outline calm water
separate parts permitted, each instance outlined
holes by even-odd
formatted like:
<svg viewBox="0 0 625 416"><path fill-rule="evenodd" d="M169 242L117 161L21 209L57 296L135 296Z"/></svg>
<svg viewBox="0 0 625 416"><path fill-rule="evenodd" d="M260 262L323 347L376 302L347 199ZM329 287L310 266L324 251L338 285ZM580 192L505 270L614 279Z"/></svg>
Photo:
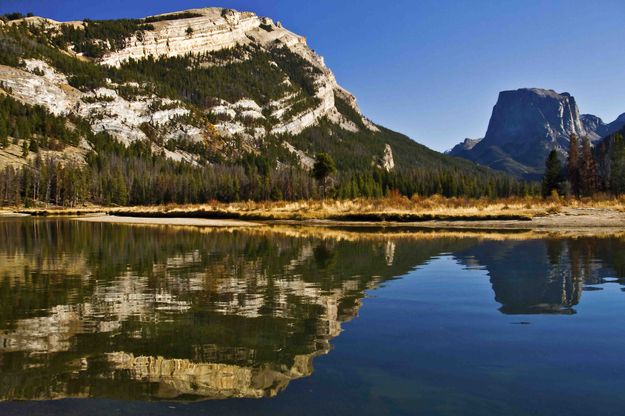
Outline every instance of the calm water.
<svg viewBox="0 0 625 416"><path fill-rule="evenodd" d="M326 234L296 229L271 232L224 231L82 223L65 220L0 220L0 415L317 415L421 414L426 415L622 415L625 407L625 239L614 238L538 239L497 241L449 235L368 236L338 231Z"/></svg>

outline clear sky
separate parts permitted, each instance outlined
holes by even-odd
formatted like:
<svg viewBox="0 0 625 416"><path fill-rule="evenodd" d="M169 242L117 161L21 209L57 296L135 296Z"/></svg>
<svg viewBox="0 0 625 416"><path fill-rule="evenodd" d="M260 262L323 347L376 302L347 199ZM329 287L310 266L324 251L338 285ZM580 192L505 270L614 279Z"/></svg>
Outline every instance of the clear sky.
<svg viewBox="0 0 625 416"><path fill-rule="evenodd" d="M286 28L307 37L310 46L326 58L326 62L336 75L340 84L355 94L364 113L375 122L404 133L416 140L438 150L446 150L465 137L483 137L498 91L523 87L542 87L570 93L575 97L582 112L595 114L610 122L625 110L625 0L588 1L486 0L449 1L445 0L99 0L0 0L0 13L14 11L29 12L59 20L136 17L196 7L219 6L251 11L281 21Z"/></svg>

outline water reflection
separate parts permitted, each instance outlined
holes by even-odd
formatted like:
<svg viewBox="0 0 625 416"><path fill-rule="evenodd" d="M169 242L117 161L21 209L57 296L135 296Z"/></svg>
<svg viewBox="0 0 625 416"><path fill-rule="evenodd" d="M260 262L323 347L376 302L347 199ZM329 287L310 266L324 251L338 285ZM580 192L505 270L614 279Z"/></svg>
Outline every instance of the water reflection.
<svg viewBox="0 0 625 416"><path fill-rule="evenodd" d="M606 278L616 278L617 283L624 283L624 246L622 241L616 238L578 238L574 239L553 239L518 241L510 241L505 244L494 241L485 242L458 254L462 261L469 267L484 267L488 272L496 300L501 304L500 311L506 314L575 314L574 306L579 303L584 290L601 290L596 285L606 283Z"/></svg>
<svg viewBox="0 0 625 416"><path fill-rule="evenodd" d="M313 374L313 358L330 350L330 341L341 332L341 324L356 316L366 292L395 277L401 276L444 253L450 253L470 268L486 269L502 313L573 313L586 287L604 282L607 276L624 276L623 243L616 238L491 241L473 237L418 235L343 238L339 235L252 231L223 231L83 223L66 220L0 220L0 397L4 399L50 399L68 397L102 397L120 399L192 399L275 396L293 380Z"/></svg>
<svg viewBox="0 0 625 416"><path fill-rule="evenodd" d="M137 227L50 220L0 222L0 343L0 395L5 399L45 399L65 397L160 398L194 398L260 397L277 395L291 380L312 374L312 358L329 350L329 341L341 332L341 323L355 317L365 290L373 288L386 279L406 273L416 264L440 252L448 242L428 243L398 247L385 241L348 241L244 232L202 232L163 228Z"/></svg>

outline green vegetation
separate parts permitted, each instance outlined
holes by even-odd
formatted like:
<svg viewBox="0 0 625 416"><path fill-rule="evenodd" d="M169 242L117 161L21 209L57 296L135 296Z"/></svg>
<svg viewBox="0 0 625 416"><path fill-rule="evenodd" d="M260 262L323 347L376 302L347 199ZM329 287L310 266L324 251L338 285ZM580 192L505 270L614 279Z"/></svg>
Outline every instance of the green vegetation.
<svg viewBox="0 0 625 416"><path fill-rule="evenodd" d="M0 148L8 146L8 136L30 142L30 149L34 151L40 149L62 150L65 145L71 145L75 146L79 143L80 135L78 131L70 129L65 118L56 116L50 113L42 106L27 106L8 96L0 96Z"/></svg>
<svg viewBox="0 0 625 416"><path fill-rule="evenodd" d="M208 54L201 54L167 58L157 60L152 57L140 60L132 60L122 66L118 76L123 79L139 79L152 83L161 95L182 99L194 105L204 108L214 106L220 98L232 103L245 98L251 98L262 106L289 93L297 93L303 91L307 94L314 94L312 75L299 74L294 87L284 82L289 71L295 73L291 66L291 59L283 67L272 64L273 56L268 52L254 46L240 46Z"/></svg>
<svg viewBox="0 0 625 416"><path fill-rule="evenodd" d="M552 150L549 154L546 162L544 178L542 184L542 193L544 197L550 196L554 192L560 192L562 185L562 167L556 150Z"/></svg>
<svg viewBox="0 0 625 416"><path fill-rule="evenodd" d="M281 70L287 74L291 82L301 87L310 97L316 93L316 88L314 84L315 78L323 72L319 69L300 56L292 52L286 47L279 47L271 50L270 55L272 60L277 63Z"/></svg>
<svg viewBox="0 0 625 416"><path fill-rule="evenodd" d="M316 156L315 161L312 172L313 177L320 183L323 189L323 194L325 198L327 184L327 180L329 176L336 172L336 168L335 163L331 156L326 153L318 153Z"/></svg>
<svg viewBox="0 0 625 416"><path fill-rule="evenodd" d="M596 162L599 179L599 191L606 191L614 195L619 196L625 194L625 128L604 139L592 156L599 162Z"/></svg>
<svg viewBox="0 0 625 416"><path fill-rule="evenodd" d="M108 52L123 49L127 44L128 39L135 33L140 40L143 36L143 32L153 30L154 26L141 20L137 19L95 20L84 19L84 27L77 27L68 24L62 25L61 33L53 38L54 43L59 47L64 49L71 45L76 52L82 53L86 56L94 58L100 58Z"/></svg>
<svg viewBox="0 0 625 416"><path fill-rule="evenodd" d="M617 196L625 194L625 141L623 137L625 129L603 139L594 150L588 138L583 138L581 145L578 137L572 133L570 139L566 170L565 174L556 175L556 171L560 169L560 160L554 160L551 153L546 163L547 167L543 181L543 195L548 196L552 190L556 190L562 195L580 197L590 197L600 193L605 193ZM560 182L557 187L555 181ZM549 188L548 193L545 187Z"/></svg>
<svg viewBox="0 0 625 416"><path fill-rule="evenodd" d="M145 23L154 23L162 21L186 19L190 18L201 17L203 14L192 12L181 12L177 13L173 13L164 15L154 16L148 17L141 20Z"/></svg>
<svg viewBox="0 0 625 416"><path fill-rule="evenodd" d="M607 146L609 150L607 153L610 162L607 174L607 184L614 194L619 195L625 194L625 140L623 137L623 131L608 138Z"/></svg>

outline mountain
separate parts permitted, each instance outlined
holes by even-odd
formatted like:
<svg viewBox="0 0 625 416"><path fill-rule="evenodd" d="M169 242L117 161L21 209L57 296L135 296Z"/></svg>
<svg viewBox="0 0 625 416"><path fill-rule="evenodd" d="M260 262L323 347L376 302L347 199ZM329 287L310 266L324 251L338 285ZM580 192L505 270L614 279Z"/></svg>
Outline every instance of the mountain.
<svg viewBox="0 0 625 416"><path fill-rule="evenodd" d="M452 149L447 151L446 154L450 154L456 156L463 157L464 152L467 152L474 148L483 138L474 139L470 138L465 138L462 142L453 147Z"/></svg>
<svg viewBox="0 0 625 416"><path fill-rule="evenodd" d="M591 115L581 115L574 97L567 93L557 93L551 90L532 88L521 89L501 92L492 113L485 137L477 143L466 141L452 149L449 154L471 160L483 165L527 178L536 178L542 174L546 157L551 150L556 149L563 159L567 156L569 135L575 134L581 137L589 137L592 143L612 133L625 125L625 113L613 122L606 125L599 117Z"/></svg>
<svg viewBox="0 0 625 416"><path fill-rule="evenodd" d="M602 139L616 132L625 126L625 112L617 117L617 119L610 123L604 123L602 119L596 116L587 114L581 114L581 120L584 125L588 131L589 131L595 134L591 136L591 140L596 138L597 137Z"/></svg>
<svg viewBox="0 0 625 416"><path fill-rule="evenodd" d="M432 151L402 135L376 125L363 116L353 95L339 85L322 57L309 48L304 37L291 32L272 19L230 9L203 8L137 19L61 22L41 17L5 16L0 23L0 87L4 95L29 106L39 106L68 123L70 132L78 131L78 138L64 130L52 140L13 128L9 144L0 150L0 163L21 165L22 137L37 141L37 151L77 163L85 162L88 154L98 150L88 135L102 133L127 146L144 142L154 154L196 165L230 163L248 157L265 157L274 166L299 166L309 170L316 152L325 151L332 154L340 170L380 168L388 171L415 168L451 168L483 175L485 171L467 162ZM35 158L32 151L26 158Z"/></svg>

